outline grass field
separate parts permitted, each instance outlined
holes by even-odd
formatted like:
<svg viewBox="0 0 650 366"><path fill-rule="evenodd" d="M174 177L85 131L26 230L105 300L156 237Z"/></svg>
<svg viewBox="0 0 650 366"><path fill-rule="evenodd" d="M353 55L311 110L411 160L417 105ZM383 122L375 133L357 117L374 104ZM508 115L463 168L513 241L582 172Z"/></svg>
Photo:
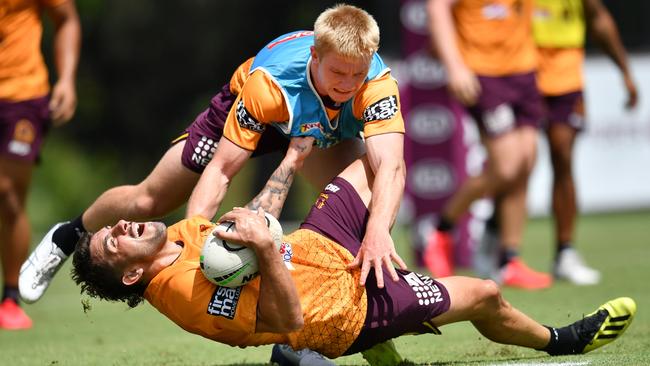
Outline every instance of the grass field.
<svg viewBox="0 0 650 366"><path fill-rule="evenodd" d="M611 298L628 295L636 300L639 309L635 321L621 340L588 355L556 358L546 357L545 353L491 343L485 339L467 323L444 326L442 336L405 336L395 341L402 355L415 364L432 365L531 365L542 364L565 365L650 365L650 284L649 254L650 250L650 212L581 217L578 230L578 241L588 262L602 271L604 279L600 286L578 287L559 282L547 291L533 292L504 289L505 297L514 305L543 323L551 325L566 325ZM128 311L126 305L90 301L91 309L84 313L79 292L70 279L68 262L40 303L25 306L35 323L32 330L14 332L0 331L0 365L265 365L270 355L270 347L249 348L244 350L218 344L187 333L174 325L148 305ZM529 222L522 256L536 269L547 269L551 259L551 226L547 219L540 219ZM339 358L336 362L342 365L363 364L361 356ZM403 235L397 235L401 253L408 257L408 252Z"/></svg>

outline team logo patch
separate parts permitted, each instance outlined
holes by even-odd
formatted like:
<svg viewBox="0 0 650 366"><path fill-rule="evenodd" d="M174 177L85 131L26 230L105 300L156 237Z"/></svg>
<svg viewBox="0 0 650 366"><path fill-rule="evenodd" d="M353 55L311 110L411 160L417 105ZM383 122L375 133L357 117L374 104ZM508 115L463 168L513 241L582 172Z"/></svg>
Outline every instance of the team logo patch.
<svg viewBox="0 0 650 366"><path fill-rule="evenodd" d="M242 287L232 288L217 286L207 307L207 313L214 316L220 316L229 319L234 319L238 302L241 292Z"/></svg>
<svg viewBox="0 0 650 366"><path fill-rule="evenodd" d="M26 156L31 153L32 149L31 144L35 141L36 137L36 131L34 126L31 121L26 119L22 119L17 122L15 126L13 135L13 139L9 142L8 147L9 152L21 156Z"/></svg>
<svg viewBox="0 0 650 366"><path fill-rule="evenodd" d="M247 129L257 133L261 133L265 130L265 126L255 119L245 107L241 99L237 106L236 113L236 118L240 126Z"/></svg>
<svg viewBox="0 0 650 366"><path fill-rule="evenodd" d="M393 118L397 113L399 109L396 95L391 95L393 96L386 97L374 103L365 109L363 113L363 120L367 122L383 120L387 120Z"/></svg>
<svg viewBox="0 0 650 366"><path fill-rule="evenodd" d="M419 305L425 306L443 301L442 293L439 287L434 282L432 279L426 276L412 272L404 276L404 277L418 298Z"/></svg>
<svg viewBox="0 0 650 366"><path fill-rule="evenodd" d="M194 163L204 167L210 162L214 155L218 142L209 137L203 136L197 144L194 149L191 159Z"/></svg>

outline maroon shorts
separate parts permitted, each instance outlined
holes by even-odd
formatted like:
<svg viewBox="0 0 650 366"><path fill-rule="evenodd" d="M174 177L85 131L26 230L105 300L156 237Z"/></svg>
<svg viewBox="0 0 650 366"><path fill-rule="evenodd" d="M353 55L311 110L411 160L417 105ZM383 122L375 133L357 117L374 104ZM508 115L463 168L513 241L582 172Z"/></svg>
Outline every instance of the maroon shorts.
<svg viewBox="0 0 650 366"><path fill-rule="evenodd" d="M431 319L447 311L450 305L449 293L442 284L426 276L407 271L397 270L401 281L393 282L384 268L385 288L377 289L374 271L370 271L366 284L368 307L367 315L361 333L344 355L347 355L363 351L378 343L409 333L434 333L438 330L430 323ZM334 240L356 256L364 236L369 214L368 210L352 185L344 179L337 177L326 187L300 227L311 230ZM323 193L327 198L323 199Z"/></svg>
<svg viewBox="0 0 650 366"><path fill-rule="evenodd" d="M576 91L556 96L545 96L544 98L546 109L546 118L547 128L554 124L565 124L579 131L583 130L585 126L585 111L582 91Z"/></svg>
<svg viewBox="0 0 650 366"><path fill-rule="evenodd" d="M230 109L237 97L230 92L230 87L227 83L211 100L210 105L207 109L198 115L191 125L187 127L181 137L174 140L172 144L185 140L186 142L182 154L182 164L193 171L200 174L212 158L218 142L222 136L225 123ZM276 128L266 128L252 156L258 156L277 151L286 151L289 141Z"/></svg>
<svg viewBox="0 0 650 366"><path fill-rule="evenodd" d="M539 128L544 115L542 99L537 89L535 73L530 73L498 77L478 76L482 91L476 104L468 109L482 133L489 137L499 136L519 127L528 126Z"/></svg>
<svg viewBox="0 0 650 366"><path fill-rule="evenodd" d="M50 113L48 108L49 96L18 102L0 101L0 154L11 158L29 162L34 162L38 160L44 139L51 125Z"/></svg>

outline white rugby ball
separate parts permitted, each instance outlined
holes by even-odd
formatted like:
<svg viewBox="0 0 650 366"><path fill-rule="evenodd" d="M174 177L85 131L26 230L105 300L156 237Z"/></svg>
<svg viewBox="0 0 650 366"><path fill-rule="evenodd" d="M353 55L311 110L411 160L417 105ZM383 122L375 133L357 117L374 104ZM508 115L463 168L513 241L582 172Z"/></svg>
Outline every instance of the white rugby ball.
<svg viewBox="0 0 650 366"><path fill-rule="evenodd" d="M206 239L203 246L200 257L200 268L206 278L211 282L217 285L227 287L239 287L250 281L258 275L258 264L254 250L248 247L226 241L216 237L213 233L210 233ZM281 248L283 234L281 225L276 218L269 214L265 213L267 225L278 250ZM236 231L235 223L231 222L225 222L218 225L214 231Z"/></svg>

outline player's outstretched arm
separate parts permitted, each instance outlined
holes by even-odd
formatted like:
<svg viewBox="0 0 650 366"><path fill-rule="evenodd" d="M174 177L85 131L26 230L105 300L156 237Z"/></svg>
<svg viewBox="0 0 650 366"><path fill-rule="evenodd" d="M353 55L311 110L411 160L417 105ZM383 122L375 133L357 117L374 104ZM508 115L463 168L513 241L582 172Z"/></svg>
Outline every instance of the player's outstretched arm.
<svg viewBox="0 0 650 366"><path fill-rule="evenodd" d="M266 224L264 212L261 208L255 211L244 208L236 208L220 217L219 221L230 221L235 222L237 230L232 232L218 231L214 233L225 240L232 241L250 247L255 251L259 265L260 277L260 293L258 302L256 332L288 333L300 329L303 325L302 311L297 291L289 272L277 251L274 241Z"/></svg>
<svg viewBox="0 0 650 366"><path fill-rule="evenodd" d="M186 219L198 215L211 220L217 212L229 186L232 179L239 171L253 153L238 146L226 138L221 138L217 147L214 157L206 167L192 193L189 200L186 213Z"/></svg>
<svg viewBox="0 0 650 366"><path fill-rule="evenodd" d="M396 251L390 234L390 230L397 214L404 188L406 171L403 156L403 133L388 133L371 136L366 139L367 155L370 166L375 175L372 185L372 196L369 206L370 215L365 235L358 253L350 267L361 267L360 285L364 285L371 267L374 267L378 287L383 288L384 282L382 268L385 266L395 282L399 279L392 263L394 262L402 269L406 269L406 265Z"/></svg>
<svg viewBox="0 0 650 366"><path fill-rule="evenodd" d="M291 141L286 154L278 167L272 174L266 184L260 192L246 207L252 210L263 209L274 217L279 218L290 188L294 179L295 174L302 166L304 161L311 151L313 146L314 138L310 137L293 137Z"/></svg>
<svg viewBox="0 0 650 366"><path fill-rule="evenodd" d="M620 38L616 23L607 9L600 0L583 0L585 12L585 18L590 32L601 47L616 64L621 71L628 94L628 98L626 104L627 109L635 107L638 101L638 96L637 89L632 77L627 60L625 49Z"/></svg>

